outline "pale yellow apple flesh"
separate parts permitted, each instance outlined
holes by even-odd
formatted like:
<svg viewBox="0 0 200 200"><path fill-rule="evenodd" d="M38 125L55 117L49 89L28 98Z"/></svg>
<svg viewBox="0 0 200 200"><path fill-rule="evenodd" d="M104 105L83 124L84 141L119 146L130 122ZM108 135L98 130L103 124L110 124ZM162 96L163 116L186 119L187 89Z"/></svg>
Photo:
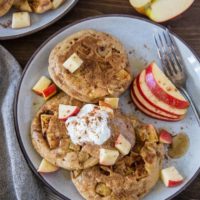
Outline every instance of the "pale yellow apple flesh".
<svg viewBox="0 0 200 200"><path fill-rule="evenodd" d="M41 173L50 173L55 172L60 168L58 167L54 165L53 165L46 160L44 158L41 162L39 167L37 171Z"/></svg>
<svg viewBox="0 0 200 200"><path fill-rule="evenodd" d="M151 1L152 0L129 0L130 3L139 13L144 14L145 14L145 12L146 8L150 5Z"/></svg>
<svg viewBox="0 0 200 200"><path fill-rule="evenodd" d="M163 22L171 19L174 18L179 15L185 11L191 6L194 1L195 0L156 0L158 1L154 1L151 5L146 11L146 15L151 19L154 21L159 22Z"/></svg>

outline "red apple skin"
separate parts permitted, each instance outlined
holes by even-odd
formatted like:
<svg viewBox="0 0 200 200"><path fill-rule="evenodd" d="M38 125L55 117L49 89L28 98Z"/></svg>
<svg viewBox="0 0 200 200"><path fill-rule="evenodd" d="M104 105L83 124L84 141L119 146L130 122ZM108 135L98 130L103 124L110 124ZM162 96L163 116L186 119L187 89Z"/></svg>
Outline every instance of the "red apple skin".
<svg viewBox="0 0 200 200"><path fill-rule="evenodd" d="M182 120L180 119L182 118L176 119L165 118L152 113L148 109L144 108L142 104L138 101L136 96L135 95L133 89L131 92L132 99L135 104L139 109L141 111L146 115L152 118L154 118L160 120L174 122Z"/></svg>
<svg viewBox="0 0 200 200"><path fill-rule="evenodd" d="M140 86L140 75L138 75L136 79L137 86L141 94L144 98L147 102L148 100L148 103L152 104L151 105L155 107L159 110L163 111L169 114L175 115L179 118L182 118L182 115L178 115L173 113L161 108L155 104L150 101L143 92Z"/></svg>
<svg viewBox="0 0 200 200"><path fill-rule="evenodd" d="M65 121L70 117L73 116L77 115L77 112L78 114L80 110L77 106L76 109L70 114L65 118L60 118L60 120Z"/></svg>
<svg viewBox="0 0 200 200"><path fill-rule="evenodd" d="M168 187L175 187L182 184L183 182L183 180L174 181L170 180L168 183Z"/></svg>
<svg viewBox="0 0 200 200"><path fill-rule="evenodd" d="M149 88L154 95L159 99L169 105L173 107L175 107L179 109L183 109L188 107L189 106L189 102L187 101L183 101L172 96L166 92L159 86L154 77L153 70L153 63L149 65L150 66L146 68L146 78L145 76L146 83Z"/></svg>
<svg viewBox="0 0 200 200"><path fill-rule="evenodd" d="M172 142L172 135L167 131L163 129L163 130L160 131L160 135L159 138L160 142L167 144L171 144Z"/></svg>
<svg viewBox="0 0 200 200"><path fill-rule="evenodd" d="M134 94L136 97L138 101L138 103L139 101L141 105L142 103L142 106L150 112L159 116L162 117L170 119L175 119L175 120L177 119L178 121L179 117L180 116L174 115L170 115L173 116L173 117L168 116L163 114L158 113L160 112L152 111L152 109L148 108L138 97L139 93L138 95L136 91L135 92L136 88L135 88L134 89L134 85L135 83L135 87L137 87L138 92L139 91L140 91L138 87L137 86L137 85L136 81L138 80L134 80L132 87L132 89L134 93ZM139 92L141 97L143 97L144 101L145 101L145 100L141 93ZM153 106L155 109L160 111L160 110ZM169 115L169 114L165 112L165 113ZM150 105L152 106L151 103ZM147 102L148 104L148 101Z"/></svg>
<svg viewBox="0 0 200 200"><path fill-rule="evenodd" d="M50 86L43 91L43 96L46 100L52 96L56 93L57 93L57 88L55 84L51 84Z"/></svg>

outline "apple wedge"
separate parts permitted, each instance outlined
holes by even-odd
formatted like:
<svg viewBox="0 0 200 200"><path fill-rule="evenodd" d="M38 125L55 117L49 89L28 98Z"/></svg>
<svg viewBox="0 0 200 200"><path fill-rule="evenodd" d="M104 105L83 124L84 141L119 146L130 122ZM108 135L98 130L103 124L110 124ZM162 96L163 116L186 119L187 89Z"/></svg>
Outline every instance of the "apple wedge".
<svg viewBox="0 0 200 200"><path fill-rule="evenodd" d="M59 170L59 167L58 167L54 165L53 165L46 160L44 158L41 162L39 167L37 171L41 173L51 173L55 172Z"/></svg>
<svg viewBox="0 0 200 200"><path fill-rule="evenodd" d="M181 109L187 108L189 105L189 103L178 90L174 85L165 75L160 69L154 61L153 63L149 65L146 69L146 78L145 76L146 83L149 88L154 95L159 99L169 105L176 108Z"/></svg>
<svg viewBox="0 0 200 200"><path fill-rule="evenodd" d="M161 178L164 183L166 187L174 187L179 185L183 183L184 179L182 176L177 170L174 166L172 166L161 170Z"/></svg>
<svg viewBox="0 0 200 200"><path fill-rule="evenodd" d="M119 152L117 150L113 150L101 148L100 151L99 160L100 164L108 166L113 165L114 165L116 161L119 156Z"/></svg>
<svg viewBox="0 0 200 200"><path fill-rule="evenodd" d="M142 105L147 109L153 113L158 115L162 117L165 117L174 119L178 119L179 116L177 115L173 115L163 111L153 106L147 101L144 98L140 93L138 87L137 88L136 78L133 83L133 87L132 88L136 97L137 97L138 101L141 102Z"/></svg>
<svg viewBox="0 0 200 200"><path fill-rule="evenodd" d="M148 116L159 120L169 121L173 122L181 120L179 119L173 119L165 117L161 117L160 115L153 113L149 110L147 109L149 108L146 108L140 103L135 95L133 89L131 92L131 96L134 103L138 109Z"/></svg>
<svg viewBox="0 0 200 200"><path fill-rule="evenodd" d="M149 7L145 10L146 15L152 20L156 22L164 22L174 18L179 15L183 13L185 11L191 6L194 1L195 0L155 0L157 1L153 1Z"/></svg>
<svg viewBox="0 0 200 200"><path fill-rule="evenodd" d="M70 117L75 115L80 111L79 107L75 106L60 104L59 103L58 117L59 119L64 121L68 119Z"/></svg>
<svg viewBox="0 0 200 200"><path fill-rule="evenodd" d="M150 104L156 108L165 112L169 114L176 115L180 116L180 117L186 114L187 110L188 109L178 109L167 104L159 99L153 94L149 88L146 83L145 76L146 76L146 72L144 69L137 78L137 86L141 95L143 96L145 100L149 102Z"/></svg>
<svg viewBox="0 0 200 200"><path fill-rule="evenodd" d="M129 0L130 4L134 7L135 10L142 14L145 14L145 11L149 5L150 5L152 0Z"/></svg>

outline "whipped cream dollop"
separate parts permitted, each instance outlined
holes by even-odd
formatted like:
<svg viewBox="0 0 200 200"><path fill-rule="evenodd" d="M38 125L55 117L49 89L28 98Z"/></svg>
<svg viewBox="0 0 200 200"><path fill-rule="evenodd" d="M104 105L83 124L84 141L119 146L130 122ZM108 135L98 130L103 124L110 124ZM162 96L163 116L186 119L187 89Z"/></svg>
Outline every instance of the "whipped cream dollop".
<svg viewBox="0 0 200 200"><path fill-rule="evenodd" d="M80 145L86 143L91 143L99 145L101 145L110 138L111 134L111 131L108 125L109 115L107 111L101 110L99 106L92 104L85 104L81 109L79 113L75 116L71 117L66 120L66 126L68 134L74 144L78 144Z"/></svg>

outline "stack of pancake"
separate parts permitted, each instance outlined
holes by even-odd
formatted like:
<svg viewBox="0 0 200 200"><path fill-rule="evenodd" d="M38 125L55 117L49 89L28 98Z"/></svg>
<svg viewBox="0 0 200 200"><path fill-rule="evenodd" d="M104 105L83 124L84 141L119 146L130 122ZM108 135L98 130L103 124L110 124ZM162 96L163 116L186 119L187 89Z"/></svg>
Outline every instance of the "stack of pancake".
<svg viewBox="0 0 200 200"><path fill-rule="evenodd" d="M92 30L84 30L69 36L58 44L51 52L49 59L49 74L54 82L62 91L43 105L38 112L33 120L31 135L33 146L40 155L52 164L70 171L72 180L79 193L87 200L133 200L140 199L149 192L158 180L163 158L163 145L158 142L158 137L155 128L151 125L147 125L140 122L133 117L127 116L122 113L120 109L114 110L114 114L109 120L109 125L111 132L111 136L106 142L101 145L86 143L79 145L73 143L68 134L64 121L58 119L58 110L59 104L78 106L81 108L84 104L91 103L97 103L107 97L119 97L124 91L128 89L132 79L130 73L130 69L126 52L123 46L117 39L110 35ZM99 163L99 156L100 148L113 149L118 134L122 134L131 144L131 152L127 155L120 155L116 163L112 166L104 166ZM83 60L83 64L73 74L64 68L63 64L74 52ZM41 116L45 114L49 116L46 130L42 131Z"/></svg>

